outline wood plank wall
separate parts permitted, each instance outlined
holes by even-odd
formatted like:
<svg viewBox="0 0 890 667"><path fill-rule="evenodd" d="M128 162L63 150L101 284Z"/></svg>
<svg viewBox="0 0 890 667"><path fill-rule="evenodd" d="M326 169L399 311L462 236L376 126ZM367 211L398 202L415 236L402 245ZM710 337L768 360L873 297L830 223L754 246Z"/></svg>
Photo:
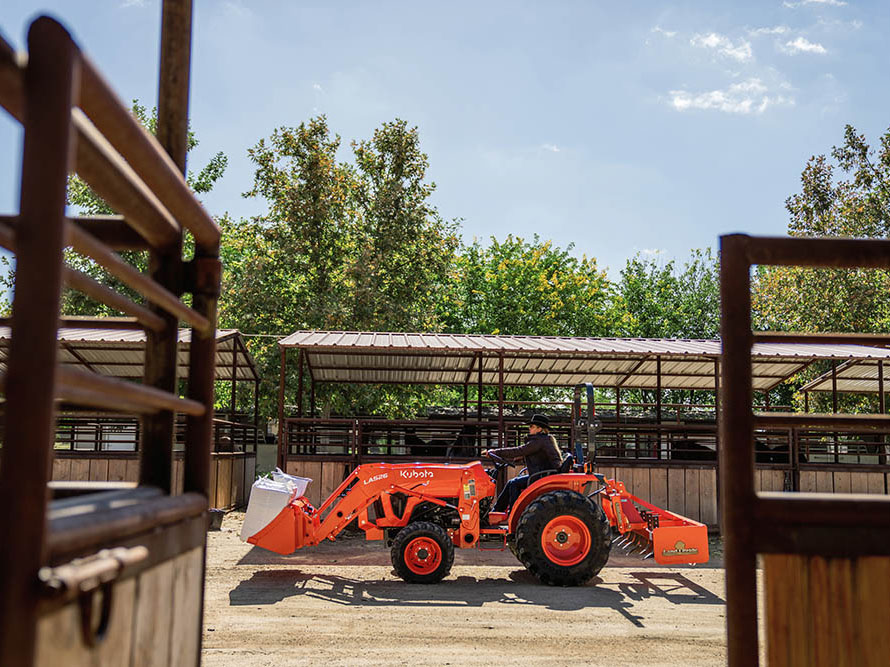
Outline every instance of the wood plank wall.
<svg viewBox="0 0 890 667"><path fill-rule="evenodd" d="M608 466L597 466L597 471L612 479L616 479L623 482L628 492L652 504L713 527L718 525L716 470L712 468L695 467L683 468L678 467Z"/></svg>
<svg viewBox="0 0 890 667"><path fill-rule="evenodd" d="M307 488L306 497L313 506L319 507L330 494L335 490L351 471L353 468L350 464L342 462L320 461L307 461L290 459L287 463L286 473L293 475L313 479Z"/></svg>
<svg viewBox="0 0 890 667"><path fill-rule="evenodd" d="M772 666L792 665L837 667L850 666L874 667L890 665L890 557L863 557L852 559L783 554L764 556L765 586L766 635L768 664Z"/></svg>
<svg viewBox="0 0 890 667"><path fill-rule="evenodd" d="M211 489L210 506L221 509L230 509L246 506L252 484L255 480L256 454L251 452L213 452L211 456ZM57 453L54 459L52 479L58 481L138 481L139 460L135 454L130 456L118 454L106 457L93 455L81 456ZM181 492L183 481L183 460L180 454L173 459L173 483L174 493Z"/></svg>

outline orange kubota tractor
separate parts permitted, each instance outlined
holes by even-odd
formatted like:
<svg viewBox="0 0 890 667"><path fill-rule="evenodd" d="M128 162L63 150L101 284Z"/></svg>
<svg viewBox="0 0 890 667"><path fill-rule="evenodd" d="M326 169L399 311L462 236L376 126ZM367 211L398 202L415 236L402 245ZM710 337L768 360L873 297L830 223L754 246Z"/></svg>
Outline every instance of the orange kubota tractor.
<svg viewBox="0 0 890 667"><path fill-rule="evenodd" d="M568 586L585 584L600 571L608 559L615 535L619 543L662 564L705 563L709 558L706 526L652 505L628 493L623 483L594 472L595 445L584 461L600 425L594 414L593 387L583 384L575 390L575 433L587 436L586 442L576 441L575 454L566 457L559 469L536 474L511 508L505 513L490 512L495 497L497 476L502 469L513 464L493 456L496 465L487 472L479 461L465 464L410 463L404 464L375 463L358 466L317 509L303 496L295 498L268 524L245 541L283 555L334 537L354 520L369 540L386 540L395 570L406 582L435 583L446 577L452 566L455 548L510 549L522 563L545 584ZM580 388L587 387L587 415L582 409Z"/></svg>

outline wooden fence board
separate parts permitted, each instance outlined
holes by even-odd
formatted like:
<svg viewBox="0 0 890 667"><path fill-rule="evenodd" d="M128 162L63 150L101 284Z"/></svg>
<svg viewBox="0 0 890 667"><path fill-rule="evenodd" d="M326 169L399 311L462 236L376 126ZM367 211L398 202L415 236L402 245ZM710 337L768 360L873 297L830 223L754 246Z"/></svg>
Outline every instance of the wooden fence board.
<svg viewBox="0 0 890 667"><path fill-rule="evenodd" d="M310 477L313 481L309 486L307 492L307 497L312 505L318 507L322 499L321 495L322 491L321 487L322 483L322 463L318 461L305 462L305 477Z"/></svg>
<svg viewBox="0 0 890 667"><path fill-rule="evenodd" d="M652 468L650 471L650 493L649 502L659 507L666 508L668 504L668 471L664 468Z"/></svg>
<svg viewBox="0 0 890 667"><path fill-rule="evenodd" d="M139 470L140 464L138 458L134 458L132 459L128 459L126 465L126 481L138 482L139 478Z"/></svg>
<svg viewBox="0 0 890 667"><path fill-rule="evenodd" d="M138 590L134 622L134 635L131 658L132 667L166 667L169 657L166 651L158 648L169 646L172 627L173 585L174 580L173 561L168 560L142 573L138 579Z"/></svg>
<svg viewBox="0 0 890 667"><path fill-rule="evenodd" d="M53 461L52 475L52 479L66 481L71 479L71 459L64 457L55 457Z"/></svg>
<svg viewBox="0 0 890 667"><path fill-rule="evenodd" d="M90 464L89 459L71 459L71 481L89 481L89 475Z"/></svg>
<svg viewBox="0 0 890 667"><path fill-rule="evenodd" d="M89 477L90 481L108 481L108 470L109 464L108 459L97 458L89 459Z"/></svg>
<svg viewBox="0 0 890 667"><path fill-rule="evenodd" d="M173 601L169 664L174 667L191 667L200 664L200 648L202 589L204 577L204 547L197 547L178 556L173 562Z"/></svg>
<svg viewBox="0 0 890 667"><path fill-rule="evenodd" d="M833 473L829 471L816 471L816 492L833 493L834 489L833 482Z"/></svg>
<svg viewBox="0 0 890 667"><path fill-rule="evenodd" d="M124 459L115 458L109 460L108 469L108 481L126 481L126 471L127 461Z"/></svg>
<svg viewBox="0 0 890 667"><path fill-rule="evenodd" d="M685 469L685 493L686 501L685 516L694 520L699 520L701 515L700 506L699 481L699 470L695 468Z"/></svg>
<svg viewBox="0 0 890 667"><path fill-rule="evenodd" d="M882 494L886 492L885 485L885 475L881 473L867 473L868 493L875 493Z"/></svg>
<svg viewBox="0 0 890 667"><path fill-rule="evenodd" d="M245 471L244 458L239 456L233 460L233 470L232 481L233 491L231 496L233 505L239 507L243 505L245 497Z"/></svg>
<svg viewBox="0 0 890 667"><path fill-rule="evenodd" d="M650 484L650 469L645 467L638 467L631 469L634 489L633 494L643 500L649 501L651 495Z"/></svg>
<svg viewBox="0 0 890 667"><path fill-rule="evenodd" d="M846 471L834 471L834 493L851 493L851 473Z"/></svg>
<svg viewBox="0 0 890 667"><path fill-rule="evenodd" d="M890 616L890 557L862 557L856 562L855 573L855 585L856 615L854 620L857 633L856 647L859 652L857 664L867 667L876 667L890 665L890 634L887 620Z"/></svg>
<svg viewBox="0 0 890 667"><path fill-rule="evenodd" d="M816 473L813 471L800 471L800 488L801 492L816 492Z"/></svg>
<svg viewBox="0 0 890 667"><path fill-rule="evenodd" d="M209 474L209 494L208 501L211 508L219 508L217 501L217 493L216 495L218 472L218 459L215 457L211 457Z"/></svg>
<svg viewBox="0 0 890 667"><path fill-rule="evenodd" d="M868 486L867 473L861 472L853 472L850 474L851 480L851 493L868 493Z"/></svg>
<svg viewBox="0 0 890 667"><path fill-rule="evenodd" d="M716 526L718 522L716 475L716 471L712 469L703 469L699 469L700 509L700 517L699 521L709 526Z"/></svg>
<svg viewBox="0 0 890 667"><path fill-rule="evenodd" d="M683 468L668 468L668 509L674 512L682 515L686 515L685 475Z"/></svg>
<svg viewBox="0 0 890 667"><path fill-rule="evenodd" d="M217 460L217 480L216 507L221 508L228 508L231 504L231 490L232 468L232 461L231 457L219 457Z"/></svg>

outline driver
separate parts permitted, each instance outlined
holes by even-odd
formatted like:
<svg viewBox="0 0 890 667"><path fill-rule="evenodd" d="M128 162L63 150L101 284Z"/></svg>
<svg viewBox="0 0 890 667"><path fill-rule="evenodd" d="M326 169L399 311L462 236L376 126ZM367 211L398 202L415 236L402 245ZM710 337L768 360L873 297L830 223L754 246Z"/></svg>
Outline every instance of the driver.
<svg viewBox="0 0 890 667"><path fill-rule="evenodd" d="M528 484L529 476L541 471L558 469L562 461L562 456L555 438L549 434L550 424L548 416L535 414L529 422L529 435L526 439L525 444L519 447L484 450L482 456L494 455L509 461L525 458L527 474L518 476L508 482L497 499L491 511L503 512L513 505Z"/></svg>

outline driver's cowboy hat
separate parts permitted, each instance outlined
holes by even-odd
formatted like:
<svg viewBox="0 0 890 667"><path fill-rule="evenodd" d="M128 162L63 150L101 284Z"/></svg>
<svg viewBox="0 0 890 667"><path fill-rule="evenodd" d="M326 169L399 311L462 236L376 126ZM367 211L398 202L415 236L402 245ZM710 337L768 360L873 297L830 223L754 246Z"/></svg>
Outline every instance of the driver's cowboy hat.
<svg viewBox="0 0 890 667"><path fill-rule="evenodd" d="M550 429L550 422L548 417L544 415L539 414L535 414L526 423L526 425L535 425L543 428Z"/></svg>

